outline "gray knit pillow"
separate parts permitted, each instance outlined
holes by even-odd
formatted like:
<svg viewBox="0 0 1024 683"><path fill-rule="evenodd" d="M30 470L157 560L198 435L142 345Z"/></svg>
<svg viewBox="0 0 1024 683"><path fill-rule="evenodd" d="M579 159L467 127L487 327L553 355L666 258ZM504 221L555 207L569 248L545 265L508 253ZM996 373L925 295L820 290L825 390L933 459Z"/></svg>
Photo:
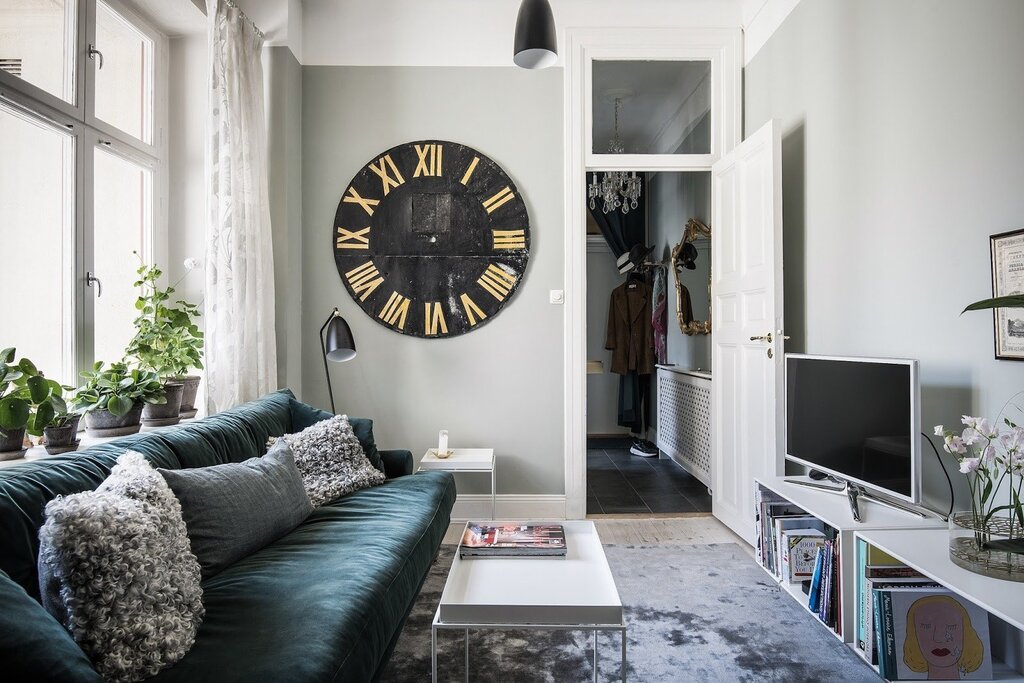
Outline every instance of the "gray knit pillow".
<svg viewBox="0 0 1024 683"><path fill-rule="evenodd" d="M119 458L109 477L96 490L55 498L46 505L46 519L40 531L39 577L43 606L65 626L105 679L112 681L139 681L180 660L191 647L204 614L199 563L192 553L178 501L166 483L142 455L130 451Z"/></svg>
<svg viewBox="0 0 1024 683"><path fill-rule="evenodd" d="M282 436L291 448L307 493L313 505L318 507L351 492L383 483L386 479L384 474L373 466L367 458L345 415L340 415L315 423L301 432Z"/></svg>

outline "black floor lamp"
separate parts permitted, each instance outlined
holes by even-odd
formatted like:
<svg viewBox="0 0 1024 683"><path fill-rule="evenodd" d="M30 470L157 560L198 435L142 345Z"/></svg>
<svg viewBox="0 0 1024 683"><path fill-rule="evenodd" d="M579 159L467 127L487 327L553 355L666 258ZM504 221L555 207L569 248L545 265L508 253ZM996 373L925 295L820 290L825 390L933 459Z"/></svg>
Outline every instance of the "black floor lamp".
<svg viewBox="0 0 1024 683"><path fill-rule="evenodd" d="M330 398L332 413L336 413L328 362L344 362L353 359L356 355L356 348L350 327L335 307L332 313L320 330L320 335L325 371Z"/></svg>

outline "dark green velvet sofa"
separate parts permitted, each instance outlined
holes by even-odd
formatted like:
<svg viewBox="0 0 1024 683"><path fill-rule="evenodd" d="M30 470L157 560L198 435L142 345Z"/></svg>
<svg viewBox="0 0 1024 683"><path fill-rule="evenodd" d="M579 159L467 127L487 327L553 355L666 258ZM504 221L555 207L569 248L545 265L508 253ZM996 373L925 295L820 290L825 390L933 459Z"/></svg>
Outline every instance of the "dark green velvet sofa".
<svg viewBox="0 0 1024 683"><path fill-rule="evenodd" d="M452 476L441 472L412 474L413 462L409 451L381 451L387 483L349 495L319 508L293 532L203 582L206 615L193 648L181 661L150 680L198 683L202 681L371 681L380 676L447 529L456 494ZM191 468L244 460L265 453L266 438L292 432L293 394L284 390L211 417L180 427L126 437L76 453L0 469L0 680L99 681L88 660L66 631L39 605L36 562L44 506L53 496L95 489L127 448L143 453L156 467Z"/></svg>

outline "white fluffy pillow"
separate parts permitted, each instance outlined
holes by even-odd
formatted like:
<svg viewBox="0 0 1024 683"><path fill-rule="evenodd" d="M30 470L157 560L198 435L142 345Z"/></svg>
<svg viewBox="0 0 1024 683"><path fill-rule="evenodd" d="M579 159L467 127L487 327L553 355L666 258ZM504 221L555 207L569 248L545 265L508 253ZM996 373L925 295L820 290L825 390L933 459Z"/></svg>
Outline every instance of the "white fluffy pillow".
<svg viewBox="0 0 1024 683"><path fill-rule="evenodd" d="M296 434L287 434L282 437L291 448L306 491L313 505L317 507L354 491L383 483L386 479L385 475L374 467L367 458L345 415L340 415L316 423Z"/></svg>
<svg viewBox="0 0 1024 683"><path fill-rule="evenodd" d="M130 451L119 458L109 477L96 490L55 498L46 505L46 519L40 531L39 577L43 605L67 628L102 676L109 681L139 681L180 660L191 647L204 614L198 559L192 554L179 502L163 479L142 455Z"/></svg>

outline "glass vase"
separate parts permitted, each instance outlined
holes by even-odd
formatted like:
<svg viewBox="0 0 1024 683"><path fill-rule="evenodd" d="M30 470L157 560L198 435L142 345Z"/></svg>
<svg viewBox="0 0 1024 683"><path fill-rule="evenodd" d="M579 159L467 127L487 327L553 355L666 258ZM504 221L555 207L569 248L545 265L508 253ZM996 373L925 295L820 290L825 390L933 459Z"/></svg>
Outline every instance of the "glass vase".
<svg viewBox="0 0 1024 683"><path fill-rule="evenodd" d="M1024 555L990 547L993 542L1024 539L1024 531L1019 523L1011 525L1011 517L1004 515L995 515L986 522L980 515L976 516L972 511L958 511L949 517L949 551L951 560L959 566L973 572L990 577L1006 580L1024 582Z"/></svg>

